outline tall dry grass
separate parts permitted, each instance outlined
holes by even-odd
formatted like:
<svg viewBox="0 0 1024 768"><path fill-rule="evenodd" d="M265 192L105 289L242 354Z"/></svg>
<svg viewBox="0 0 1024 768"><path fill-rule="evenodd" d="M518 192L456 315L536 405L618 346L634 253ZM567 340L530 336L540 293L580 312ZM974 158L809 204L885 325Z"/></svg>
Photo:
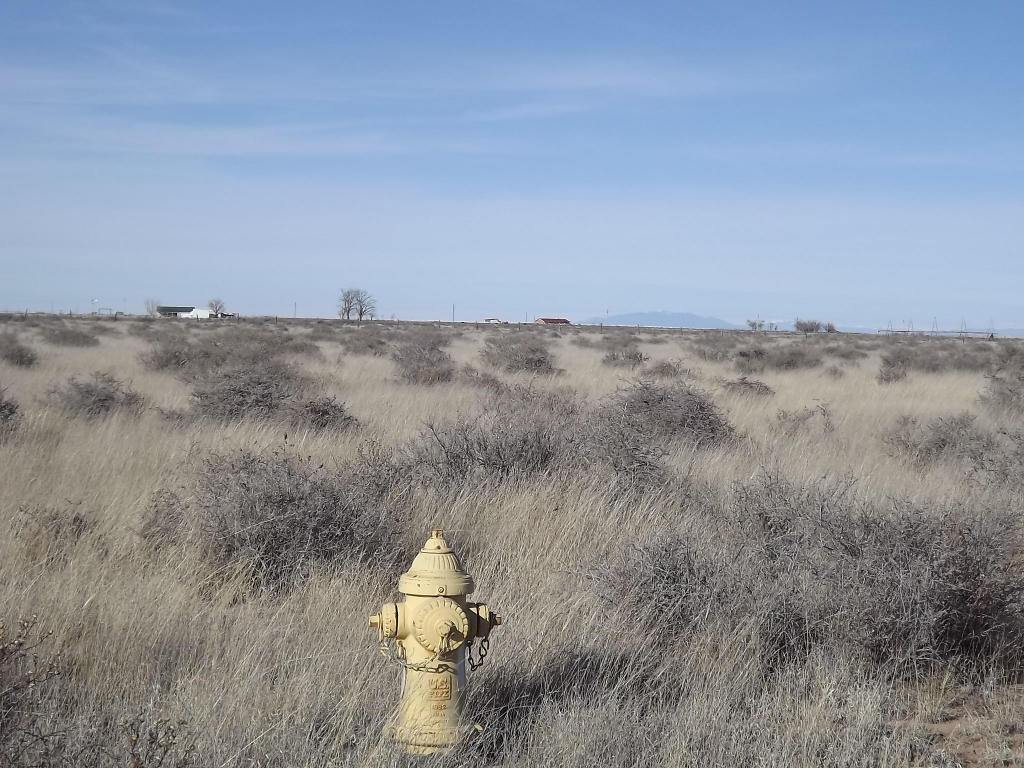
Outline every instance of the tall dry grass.
<svg viewBox="0 0 1024 768"><path fill-rule="evenodd" d="M397 697L397 671L379 655L365 617L394 593L396 574L433 526L448 529L486 599L506 617L483 669L472 676L468 712L485 729L476 739L430 764L737 766L1012 764L1020 759L1021 587L1021 474L1011 462L1022 417L984 401L986 363L1012 342L970 348L979 365L965 370L947 343L908 352L871 337L787 338L678 332L603 334L594 329L494 343L503 331L379 326L339 327L116 323L90 347L55 346L44 322L0 328L39 353L33 368L0 361L0 387L18 408L18 424L0 443L0 615L9 641L20 617L36 616L35 685L22 685L30 659L0 655L0 765L159 764L229 766L406 765L384 734ZM327 431L252 412L196 407L217 394L203 383L238 364L232 355L205 355L202 374L151 363L168 338L191 353L245 347L246 364L274 361L301 378L309 397L334 398L356 422ZM644 372L605 364L606 351L626 345L662 371L643 394L705 392L729 425L729 440L695 441L686 418L659 419L619 399ZM73 377L83 380L100 369L140 394L146 408L88 419L61 408L47 393ZM1007 472L969 471L957 452L920 450L945 437L920 431L961 413L986 436L970 448L1011 467ZM399 367L417 343L450 356L454 370L473 365L476 374L418 384ZM766 364L755 374L774 394L756 395L732 386L755 345L777 350L763 360L820 359L824 364L790 368ZM450 463L431 450L431 425L466 449L465 461ZM886 357L905 361L907 377L885 385L876 377ZM655 463L657 473L619 472L630 455ZM551 365L522 371L523 350L550 355ZM916 421L911 444L891 438L905 416ZM481 373L505 385L480 387Z"/></svg>

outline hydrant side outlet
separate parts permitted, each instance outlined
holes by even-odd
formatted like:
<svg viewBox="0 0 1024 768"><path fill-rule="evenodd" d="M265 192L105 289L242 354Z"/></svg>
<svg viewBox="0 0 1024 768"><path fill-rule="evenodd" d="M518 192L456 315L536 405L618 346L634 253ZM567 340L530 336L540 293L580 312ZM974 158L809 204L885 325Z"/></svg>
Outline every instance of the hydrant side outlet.
<svg viewBox="0 0 1024 768"><path fill-rule="evenodd" d="M486 604L467 603L466 597L476 586L445 539L442 531L435 528L408 570L400 577L398 587L405 597L404 603L384 603L380 612L370 617L370 626L376 627L383 650L388 639L394 638L399 649L397 659L403 666L403 689L394 737L408 753L429 754L451 748L459 739L468 660L473 667L479 665L466 658L475 639L481 642L481 658L492 628L501 624L501 617L491 612Z"/></svg>

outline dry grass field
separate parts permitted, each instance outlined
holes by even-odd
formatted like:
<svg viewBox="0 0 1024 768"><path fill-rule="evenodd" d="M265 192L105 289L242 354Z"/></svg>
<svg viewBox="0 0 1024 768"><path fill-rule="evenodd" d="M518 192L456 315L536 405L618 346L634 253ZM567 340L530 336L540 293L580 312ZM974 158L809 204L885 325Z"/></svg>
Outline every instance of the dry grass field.
<svg viewBox="0 0 1024 768"><path fill-rule="evenodd" d="M380 655L368 622L432 527L444 527L479 586L476 595L506 616L483 668L471 676L468 712L485 730L451 754L415 764L541 766L1024 766L1024 345L1007 341L704 332L284 322L102 321L8 315L0 320L0 621L0 766L375 766L412 764L385 737L397 696L398 670Z"/></svg>

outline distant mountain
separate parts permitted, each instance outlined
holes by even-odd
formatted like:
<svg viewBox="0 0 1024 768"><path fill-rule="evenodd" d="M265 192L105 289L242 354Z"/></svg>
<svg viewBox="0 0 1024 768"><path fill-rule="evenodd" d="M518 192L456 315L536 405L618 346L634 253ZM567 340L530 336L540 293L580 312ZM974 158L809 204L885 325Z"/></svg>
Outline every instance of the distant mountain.
<svg viewBox="0 0 1024 768"><path fill-rule="evenodd" d="M586 324L599 324L623 326L641 326L687 328L709 328L734 329L743 327L715 317L706 317L684 312L675 312L660 311L656 312L639 312L620 314L604 317L595 317L585 321Z"/></svg>

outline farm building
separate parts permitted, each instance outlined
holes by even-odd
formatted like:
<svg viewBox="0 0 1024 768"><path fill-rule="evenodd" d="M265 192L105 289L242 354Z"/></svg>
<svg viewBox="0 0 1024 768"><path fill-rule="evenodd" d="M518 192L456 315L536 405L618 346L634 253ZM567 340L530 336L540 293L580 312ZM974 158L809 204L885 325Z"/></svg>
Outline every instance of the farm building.
<svg viewBox="0 0 1024 768"><path fill-rule="evenodd" d="M208 319L219 316L210 310L198 308L194 306L157 306L157 314L163 317L170 317L192 319Z"/></svg>
<svg viewBox="0 0 1024 768"><path fill-rule="evenodd" d="M569 325L571 324L569 320L564 318L537 318L534 323L541 325Z"/></svg>

